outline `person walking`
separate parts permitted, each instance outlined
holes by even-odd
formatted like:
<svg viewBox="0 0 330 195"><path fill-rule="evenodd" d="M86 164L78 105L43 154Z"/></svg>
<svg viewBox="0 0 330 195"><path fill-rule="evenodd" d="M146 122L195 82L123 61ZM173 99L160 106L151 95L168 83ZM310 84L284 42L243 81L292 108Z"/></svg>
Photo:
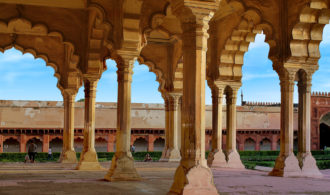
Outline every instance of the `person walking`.
<svg viewBox="0 0 330 195"><path fill-rule="evenodd" d="M131 152L134 153L135 152L135 148L134 143L131 147Z"/></svg>
<svg viewBox="0 0 330 195"><path fill-rule="evenodd" d="M51 160L49 159L53 160L52 152L52 148L50 147L49 147L47 160Z"/></svg>
<svg viewBox="0 0 330 195"><path fill-rule="evenodd" d="M34 163L35 159L36 152L37 148L37 144L36 146L34 139L29 145L28 149L28 153L29 157L31 163Z"/></svg>

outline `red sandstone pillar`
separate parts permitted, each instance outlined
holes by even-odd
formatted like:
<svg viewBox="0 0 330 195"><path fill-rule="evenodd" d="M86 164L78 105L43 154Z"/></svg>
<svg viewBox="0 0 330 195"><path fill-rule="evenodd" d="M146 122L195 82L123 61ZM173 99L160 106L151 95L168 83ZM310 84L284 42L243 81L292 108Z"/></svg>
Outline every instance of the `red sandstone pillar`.
<svg viewBox="0 0 330 195"><path fill-rule="evenodd" d="M20 152L26 152L26 144L27 140L26 139L26 135L22 134L20 136Z"/></svg>
<svg viewBox="0 0 330 195"><path fill-rule="evenodd" d="M150 152L154 151L154 139L155 141L154 135L148 135L148 151Z"/></svg>
<svg viewBox="0 0 330 195"><path fill-rule="evenodd" d="M3 137L4 136L0 135L0 153L3 153Z"/></svg>
<svg viewBox="0 0 330 195"><path fill-rule="evenodd" d="M49 146L49 135L43 135L43 141L42 152L48 152Z"/></svg>
<svg viewBox="0 0 330 195"><path fill-rule="evenodd" d="M114 147L114 138L115 138L113 134L109 134L108 137L107 148L107 152L114 152L114 149L113 151Z"/></svg>
<svg viewBox="0 0 330 195"><path fill-rule="evenodd" d="M260 135L257 135L256 138L256 144L255 149L256 151L260 151Z"/></svg>
<svg viewBox="0 0 330 195"><path fill-rule="evenodd" d="M277 136L276 135L272 135L272 139L271 150L275 151L276 149L277 151Z"/></svg>

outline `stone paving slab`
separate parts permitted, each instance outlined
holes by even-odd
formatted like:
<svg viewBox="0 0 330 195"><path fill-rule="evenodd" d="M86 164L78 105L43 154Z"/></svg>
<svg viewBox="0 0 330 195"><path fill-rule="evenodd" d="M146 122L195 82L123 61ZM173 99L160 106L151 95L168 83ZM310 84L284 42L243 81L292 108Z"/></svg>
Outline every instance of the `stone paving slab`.
<svg viewBox="0 0 330 195"><path fill-rule="evenodd" d="M113 182L109 182L102 180L111 162L106 162L101 164L106 169L99 171L78 171L73 168L77 165L70 164L65 165L58 163L37 163L33 164L15 163L0 163L0 195L7 195L19 194L28 195L39 195L43 194L50 195L62 195L77 194L81 195L88 194L112 194L127 195L152 194L161 195L167 193L173 181L174 172L179 163L150 162L146 163L142 162L136 162L137 171L142 177L143 181ZM315 194L326 195L330 194L330 170L321 171L325 177L321 179L305 178L290 178L272 177L268 176L266 171L216 169L212 169L214 176L214 181L220 194L295 194Z"/></svg>

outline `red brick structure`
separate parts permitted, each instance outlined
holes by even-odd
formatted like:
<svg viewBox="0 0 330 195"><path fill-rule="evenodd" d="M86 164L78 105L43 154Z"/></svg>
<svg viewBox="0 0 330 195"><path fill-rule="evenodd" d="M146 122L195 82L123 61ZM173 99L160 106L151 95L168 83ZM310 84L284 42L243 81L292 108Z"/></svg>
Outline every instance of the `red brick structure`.
<svg viewBox="0 0 330 195"><path fill-rule="evenodd" d="M312 101L311 110L311 140L312 138L311 143L312 150L324 149L320 145L320 137L322 136L320 130L320 120L321 120L323 116L330 113L330 93L323 93L317 92L312 94L311 103ZM327 138L330 139L330 137ZM329 128L329 123L328 126Z"/></svg>
<svg viewBox="0 0 330 195"><path fill-rule="evenodd" d="M9 115L4 108L5 106L0 107L0 152L26 152L26 145L34 138L40 146L38 148L39 152L47 152L49 147L53 147L53 151L61 152L62 136L63 130L59 121L49 121L52 127L47 127L47 123L45 118L34 118L35 112L48 117L55 117L48 114L54 112L58 112L52 102L41 102L39 108L31 104L32 110L25 105L21 107L16 104L6 109L24 109L24 118L14 119L20 114L14 114L6 120L5 112ZM238 120L237 137L236 141L238 150L278 150L280 137L279 120L279 103L274 103L243 102L243 106L237 107L238 114ZM152 151L156 150L161 151L165 141L165 136L162 112L163 108L159 107L152 108L152 106L147 105L135 108L139 111L134 111L133 124L131 140L131 145L135 144L137 151L145 150ZM317 92L312 94L312 109L311 118L312 150L320 150L320 120L328 113L330 113L330 93L321 93ZM110 122L104 123L103 118L99 116L97 119L98 125L95 130L96 150L102 152L114 152L116 140L115 137L116 127L102 128L99 126L115 126ZM75 150L79 152L82 148L83 133L83 129L82 125L78 124L75 129ZM206 150L211 150L211 138L212 132L210 119L207 119L205 146ZM144 119L148 116L141 116L141 113L148 115L149 111L155 111L150 116L150 121ZM269 119L261 120L259 115L255 113L267 114ZM223 129L223 148L226 144L226 129ZM295 115L295 122L294 126L295 132L295 137L297 137L297 116ZM14 124L8 124L16 122L22 127L13 127ZM28 126L30 120L36 120L36 122ZM78 107L77 115L81 117ZM104 108L103 104L100 104L99 108ZM9 104L5 100L2 104ZM44 103L50 107L43 107ZM42 114L47 108L47 113ZM107 112L99 114L102 116ZM294 112L297 113L297 107ZM54 108L54 111L49 110ZM9 149L8 144L11 146Z"/></svg>

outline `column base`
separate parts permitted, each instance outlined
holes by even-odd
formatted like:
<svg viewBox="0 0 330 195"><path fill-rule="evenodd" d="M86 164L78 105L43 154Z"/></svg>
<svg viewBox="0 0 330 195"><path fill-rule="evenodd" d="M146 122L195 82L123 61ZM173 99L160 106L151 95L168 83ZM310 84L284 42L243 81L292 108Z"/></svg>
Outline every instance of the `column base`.
<svg viewBox="0 0 330 195"><path fill-rule="evenodd" d="M159 162L168 162L168 158L169 154L167 153L169 153L169 149L168 148L164 148L163 152L162 150L162 155L160 159L159 158Z"/></svg>
<svg viewBox="0 0 330 195"><path fill-rule="evenodd" d="M209 167L216 168L222 168L227 167L227 163L225 155L222 150L214 150L216 151L211 151L208 156L207 163Z"/></svg>
<svg viewBox="0 0 330 195"><path fill-rule="evenodd" d="M164 161L167 160L167 162L180 162L181 158L180 151L177 149L173 149L171 150L172 149L168 150L168 155L166 159L164 159Z"/></svg>
<svg viewBox="0 0 330 195"><path fill-rule="evenodd" d="M301 175L301 169L300 169L298 160L295 156L293 152L287 156L283 154L279 154L281 155L276 159L274 168L273 169L269 174L269 176L289 177L300 177Z"/></svg>
<svg viewBox="0 0 330 195"><path fill-rule="evenodd" d="M100 170L104 169L100 164L98 161L97 155L95 151L86 151L88 152L83 152L81 155L80 160L76 168L78 170Z"/></svg>
<svg viewBox="0 0 330 195"><path fill-rule="evenodd" d="M138 174L134 166L134 159L126 154L122 153L123 154L118 154L116 153L113 158L112 161L111 166L106 176L105 175L105 180L110 181L137 181L141 180L141 178Z"/></svg>
<svg viewBox="0 0 330 195"><path fill-rule="evenodd" d="M61 153L59 162L62 163L77 163L77 161L76 152L73 150L68 150L66 151L62 151Z"/></svg>
<svg viewBox="0 0 330 195"><path fill-rule="evenodd" d="M299 162L299 166L301 167L302 175L302 176L309 177L318 178L322 178L323 176L319 170L316 164L316 161L310 152L306 153L298 153L297 157Z"/></svg>
<svg viewBox="0 0 330 195"><path fill-rule="evenodd" d="M218 192L213 182L213 176L211 171L209 168L199 165L197 165L189 169L188 170L181 165L180 164L176 171L174 178L174 182L171 187L170 192L168 192L168 195L174 195L178 194L189 195L198 195L202 194L213 195L218 195Z"/></svg>
<svg viewBox="0 0 330 195"><path fill-rule="evenodd" d="M228 168L241 169L245 169L245 167L242 162L240 158L240 156L238 152L236 151L238 150L233 150L227 153L227 166Z"/></svg>

